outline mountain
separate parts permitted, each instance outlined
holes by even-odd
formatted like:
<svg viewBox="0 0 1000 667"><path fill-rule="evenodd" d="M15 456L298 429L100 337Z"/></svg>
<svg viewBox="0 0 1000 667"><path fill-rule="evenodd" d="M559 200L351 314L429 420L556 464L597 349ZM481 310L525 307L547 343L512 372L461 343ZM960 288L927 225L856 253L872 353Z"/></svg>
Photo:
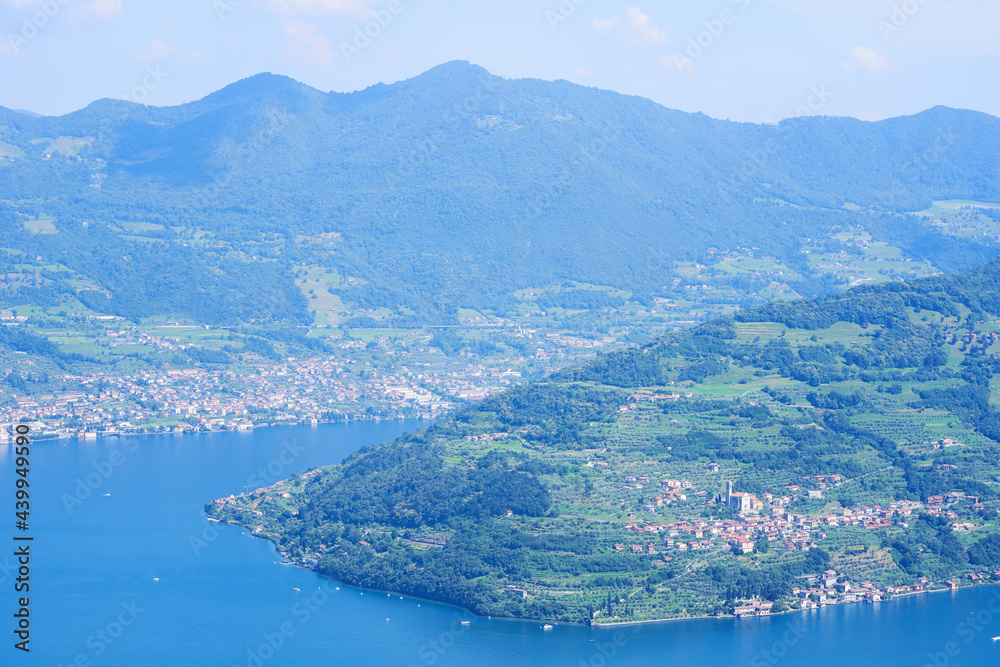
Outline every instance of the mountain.
<svg viewBox="0 0 1000 667"><path fill-rule="evenodd" d="M647 300L675 278L675 261L709 262L721 251L751 247L811 276L802 245L845 229L864 229L915 259L928 259L945 272L969 269L996 256L992 237L951 235L923 219L897 213L925 209L935 200L1000 201L1000 118L940 106L916 115L873 123L846 118L809 117L768 125L729 122L667 109L650 101L559 81L505 80L466 62L449 62L411 79L351 93L324 93L282 76L260 73L197 101L173 107L152 107L104 99L62 117L34 117L0 107L0 223L8 246L75 273L75 279L3 296L5 306L44 300L48 306L78 300L93 310L135 318L168 313L199 322L309 322L308 304L292 283L296 269L333 268L344 280L330 288L348 305L369 310L387 306L393 317L429 322L453 318L458 307L499 308L512 302L512 291L570 280L622 289Z"/></svg>
<svg viewBox="0 0 1000 667"><path fill-rule="evenodd" d="M1000 562L1000 260L965 274L855 288L844 294L748 309L627 351L608 354L542 381L505 391L393 442L363 449L336 466L308 471L267 488L207 503L209 516L245 526L255 535L272 540L298 563L349 584L455 603L484 615L601 623L806 608L817 602L871 601L916 589L946 588L956 581L997 581Z"/></svg>

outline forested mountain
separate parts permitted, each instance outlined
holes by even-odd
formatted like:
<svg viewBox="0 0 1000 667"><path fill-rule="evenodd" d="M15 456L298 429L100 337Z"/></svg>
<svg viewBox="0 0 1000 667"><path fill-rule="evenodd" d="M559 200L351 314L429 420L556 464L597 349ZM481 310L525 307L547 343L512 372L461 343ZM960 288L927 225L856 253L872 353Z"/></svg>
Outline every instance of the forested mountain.
<svg viewBox="0 0 1000 667"><path fill-rule="evenodd" d="M391 443L363 449L337 466L309 471L274 486L208 503L209 515L242 525L275 542L296 561L350 584L412 594L469 607L478 613L591 622L670 618L731 611L747 598L795 607L817 600L857 601L858 583L890 595L890 586L947 586L949 581L997 581L1000 491L1000 259L966 274L855 288L844 294L748 309L630 350L604 355L547 379L505 391ZM809 585L827 568L842 587ZM733 482L739 502L731 503L725 482Z"/></svg>
<svg viewBox="0 0 1000 667"><path fill-rule="evenodd" d="M4 295L6 305L33 299L78 298L94 310L133 317L169 312L201 322L307 321L305 300L292 285L293 266L334 268L345 280L334 289L346 303L368 308L385 306L424 322L449 318L457 307L496 307L518 289L569 280L624 289L642 299L655 294L674 277L674 261L704 259L720 249L752 248L805 271L802 243L844 228L861 228L946 271L966 270L995 256L991 238L956 238L901 212L921 210L937 199L1000 201L1000 118L940 107L912 116L871 123L845 118L804 117L767 125L728 122L664 108L648 100L556 81L502 79L468 63L452 61L406 81L350 93L324 93L284 77L264 73L238 82L195 102L164 108L104 99L62 117L38 117L0 108L0 227L6 247L73 270L77 278ZM7 253L11 266L23 260Z"/></svg>

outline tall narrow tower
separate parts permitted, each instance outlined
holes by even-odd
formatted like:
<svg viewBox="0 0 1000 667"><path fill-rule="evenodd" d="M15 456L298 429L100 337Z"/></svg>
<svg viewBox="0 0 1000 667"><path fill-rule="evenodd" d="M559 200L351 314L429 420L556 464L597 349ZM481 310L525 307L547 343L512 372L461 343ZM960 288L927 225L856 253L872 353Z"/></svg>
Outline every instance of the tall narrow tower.
<svg viewBox="0 0 1000 667"><path fill-rule="evenodd" d="M726 485L726 505L731 507L732 489L732 482L727 480Z"/></svg>

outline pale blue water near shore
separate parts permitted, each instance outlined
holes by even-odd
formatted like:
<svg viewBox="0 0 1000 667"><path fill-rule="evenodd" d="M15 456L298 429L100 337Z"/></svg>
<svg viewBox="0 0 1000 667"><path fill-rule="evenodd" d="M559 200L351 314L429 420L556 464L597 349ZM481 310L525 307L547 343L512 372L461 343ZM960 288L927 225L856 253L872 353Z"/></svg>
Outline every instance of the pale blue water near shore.
<svg viewBox="0 0 1000 667"><path fill-rule="evenodd" d="M700 620L603 629L561 625L545 633L539 623L478 619L455 608L342 586L301 569L280 565L271 544L204 519L204 502L317 465L339 462L348 452L420 426L419 422L360 423L267 429L251 432L39 443L32 450L31 654L15 651L13 572L0 570L1 665L223 666L374 665L740 665L938 665L1000 665L1000 612L1000 589L984 588L911 597L877 605L857 605L751 620ZM13 564L13 454L11 446L0 446L0 559L0 566ZM90 496L67 509L68 499L77 498L78 479L95 486ZM303 451L295 453L286 446L293 441Z"/></svg>

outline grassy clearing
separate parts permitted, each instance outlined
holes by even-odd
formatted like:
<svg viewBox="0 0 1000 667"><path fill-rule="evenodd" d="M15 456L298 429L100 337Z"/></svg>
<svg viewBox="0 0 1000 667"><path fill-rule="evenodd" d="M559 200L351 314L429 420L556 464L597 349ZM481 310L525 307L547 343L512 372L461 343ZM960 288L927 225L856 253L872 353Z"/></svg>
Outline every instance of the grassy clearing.
<svg viewBox="0 0 1000 667"><path fill-rule="evenodd" d="M25 229L33 234L57 234L58 230L55 225L55 218L40 216L33 220L25 220L23 223Z"/></svg>
<svg viewBox="0 0 1000 667"><path fill-rule="evenodd" d="M960 211L963 207L986 208L995 209L1000 207L1000 203L982 202L971 200L937 200L932 202L932 206L922 211L914 212L915 215L919 215L927 217L939 217L943 215Z"/></svg>

